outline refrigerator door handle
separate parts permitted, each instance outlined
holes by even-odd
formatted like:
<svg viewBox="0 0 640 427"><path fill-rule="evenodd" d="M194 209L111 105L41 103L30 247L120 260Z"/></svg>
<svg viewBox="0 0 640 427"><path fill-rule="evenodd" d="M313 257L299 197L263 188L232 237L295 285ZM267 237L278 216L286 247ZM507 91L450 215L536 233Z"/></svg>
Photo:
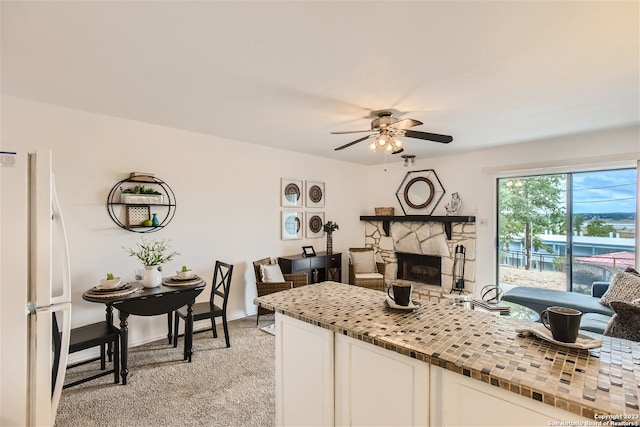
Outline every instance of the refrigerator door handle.
<svg viewBox="0 0 640 427"><path fill-rule="evenodd" d="M62 391L68 358L71 317L71 303L62 303L43 308L37 310L36 314L31 316L31 326L37 329L30 342L30 352L29 371L30 409L27 422L28 426L54 425L56 414ZM52 342L59 337L53 337L53 322L51 317L56 316L56 312L62 314L56 318L63 320L59 326L60 351L56 370L52 372L51 356ZM50 408L50 412L37 409L39 408ZM42 358L47 361L43 364Z"/></svg>
<svg viewBox="0 0 640 427"><path fill-rule="evenodd" d="M70 268L68 244L66 231L57 193L54 174L51 172L51 199L52 219L58 230L60 238L59 242L62 258L61 262L62 264L62 280L63 286L61 295L52 295L51 302L53 304L58 304L71 301L71 291Z"/></svg>

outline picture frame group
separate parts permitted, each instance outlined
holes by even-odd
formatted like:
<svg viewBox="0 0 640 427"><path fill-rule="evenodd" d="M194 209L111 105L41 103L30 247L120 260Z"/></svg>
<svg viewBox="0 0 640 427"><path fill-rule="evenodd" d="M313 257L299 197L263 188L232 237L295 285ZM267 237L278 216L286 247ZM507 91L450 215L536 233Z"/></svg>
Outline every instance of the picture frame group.
<svg viewBox="0 0 640 427"><path fill-rule="evenodd" d="M291 178L281 178L280 199L280 204L284 208L281 213L281 236L282 240L286 240L308 238L320 238L324 236L323 228L325 220L325 212L315 209L321 209L325 207L325 183L317 180L306 180ZM313 210L304 211L298 209L306 207Z"/></svg>

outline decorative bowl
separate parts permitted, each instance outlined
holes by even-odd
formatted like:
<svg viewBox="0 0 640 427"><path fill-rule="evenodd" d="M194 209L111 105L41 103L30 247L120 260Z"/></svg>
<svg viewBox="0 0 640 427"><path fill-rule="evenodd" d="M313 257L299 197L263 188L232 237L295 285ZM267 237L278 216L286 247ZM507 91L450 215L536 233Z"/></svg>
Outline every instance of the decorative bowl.
<svg viewBox="0 0 640 427"><path fill-rule="evenodd" d="M176 271L176 274L179 279L189 279L193 277L193 273L192 270L189 270L185 271Z"/></svg>
<svg viewBox="0 0 640 427"><path fill-rule="evenodd" d="M102 279L100 280L100 284L101 288L106 289L111 289L115 288L119 286L121 282L121 278L119 277L115 277L112 279Z"/></svg>

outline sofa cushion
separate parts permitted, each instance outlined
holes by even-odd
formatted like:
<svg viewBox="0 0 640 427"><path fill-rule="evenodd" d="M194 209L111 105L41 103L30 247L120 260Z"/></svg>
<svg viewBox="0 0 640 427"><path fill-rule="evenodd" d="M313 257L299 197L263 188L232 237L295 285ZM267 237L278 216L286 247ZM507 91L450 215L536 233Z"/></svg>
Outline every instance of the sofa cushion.
<svg viewBox="0 0 640 427"><path fill-rule="evenodd" d="M580 325L580 329L583 330L603 334L611 320L612 316L596 313L584 313L581 318Z"/></svg>
<svg viewBox="0 0 640 427"><path fill-rule="evenodd" d="M382 274L378 273L356 273L355 276L356 279L383 279L384 277Z"/></svg>
<svg viewBox="0 0 640 427"><path fill-rule="evenodd" d="M631 302L615 301L611 301L611 306L616 311L614 315L604 331L604 335L635 341L640 341L640 300L635 300Z"/></svg>
<svg viewBox="0 0 640 427"><path fill-rule="evenodd" d="M630 302L636 299L640 298L640 276L636 276L635 274L624 272L619 272L613 278L607 292L600 298L600 303L610 307L611 301L619 301Z"/></svg>
<svg viewBox="0 0 640 427"><path fill-rule="evenodd" d="M570 292L531 287L522 286L511 289L504 294L503 300L512 302L523 305L532 309L540 314L542 311L551 306L560 306L567 307L582 311L584 313L598 313L611 316L615 313L611 308L601 304L598 299L587 295Z"/></svg>

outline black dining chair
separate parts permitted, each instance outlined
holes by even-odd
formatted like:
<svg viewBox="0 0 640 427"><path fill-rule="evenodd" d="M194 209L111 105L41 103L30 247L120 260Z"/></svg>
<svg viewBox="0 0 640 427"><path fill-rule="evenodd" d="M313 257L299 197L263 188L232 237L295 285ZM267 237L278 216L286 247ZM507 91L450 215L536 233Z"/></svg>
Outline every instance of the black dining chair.
<svg viewBox="0 0 640 427"><path fill-rule="evenodd" d="M215 321L216 317L222 317L222 320L226 343L226 347L230 347L230 344L227 321L227 306L232 274L234 266L220 261L216 261L214 272L210 298L208 302L195 303L193 306L193 321L210 319L213 332L213 337L217 339L217 333ZM182 318L186 324L187 312L187 307L182 307L174 312L174 337L173 346L177 348L178 340L178 333L179 319ZM215 302L216 297L222 298L221 305L216 305ZM200 332L208 331L209 329L197 331Z"/></svg>
<svg viewBox="0 0 640 427"><path fill-rule="evenodd" d="M120 330L114 326L103 321L71 329L69 341L69 354L80 351L99 346L100 348L100 356L66 366L66 370L98 360L100 360L100 372L90 376L63 385L63 390L113 373L114 379L114 383L120 383L120 378L119 365L120 359ZM59 364L61 347L61 333L59 329L56 315L54 313L52 321L53 331L54 363L52 382L52 387L55 387L55 373ZM113 362L113 366L111 370L106 370L106 361L108 355L109 362Z"/></svg>

